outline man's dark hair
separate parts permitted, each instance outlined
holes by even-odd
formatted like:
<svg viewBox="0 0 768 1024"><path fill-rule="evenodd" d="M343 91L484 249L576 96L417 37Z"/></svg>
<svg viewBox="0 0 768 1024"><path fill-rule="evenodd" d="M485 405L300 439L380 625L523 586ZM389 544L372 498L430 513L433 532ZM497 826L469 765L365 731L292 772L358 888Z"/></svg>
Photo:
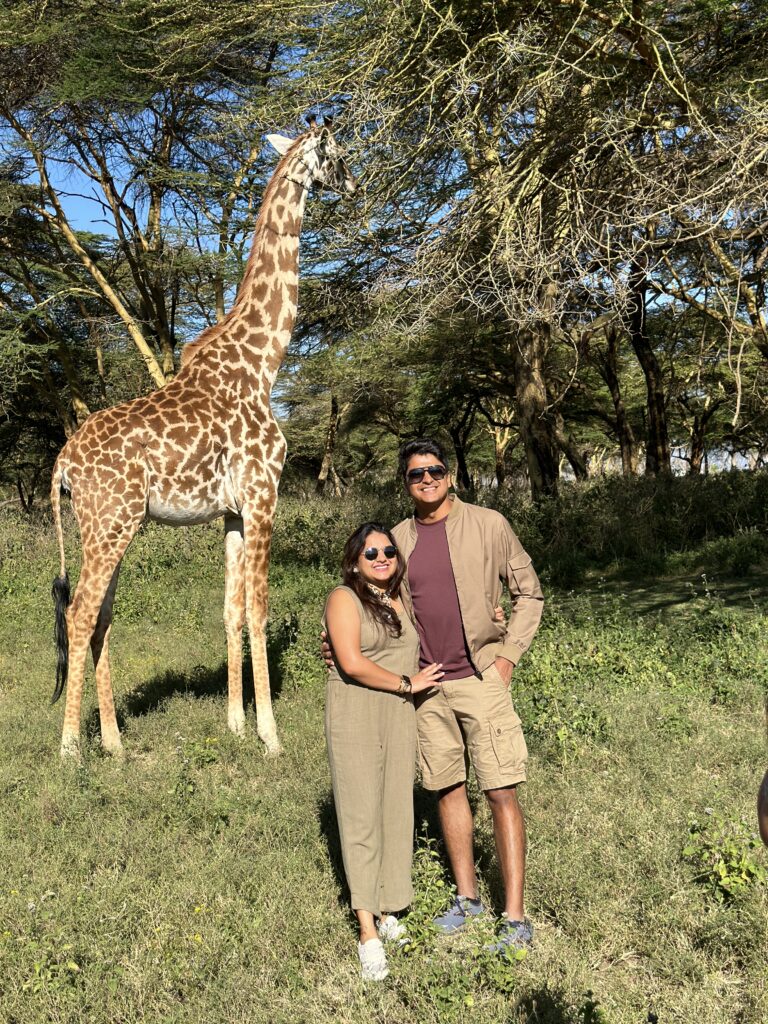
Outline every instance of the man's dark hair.
<svg viewBox="0 0 768 1024"><path fill-rule="evenodd" d="M448 464L445 453L441 445L432 439L426 438L421 438L406 442L401 446L398 456L398 468L400 476L405 480L409 459L415 455L427 455L432 456L448 469Z"/></svg>

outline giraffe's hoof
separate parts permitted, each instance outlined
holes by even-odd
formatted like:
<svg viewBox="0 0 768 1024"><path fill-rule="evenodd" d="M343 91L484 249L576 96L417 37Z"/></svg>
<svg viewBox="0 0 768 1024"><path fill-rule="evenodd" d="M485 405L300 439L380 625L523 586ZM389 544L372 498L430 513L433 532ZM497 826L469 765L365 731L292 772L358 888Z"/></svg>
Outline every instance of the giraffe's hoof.
<svg viewBox="0 0 768 1024"><path fill-rule="evenodd" d="M60 750L60 758L65 761L79 760L81 756L79 738L75 735L67 735L62 738Z"/></svg>
<svg viewBox="0 0 768 1024"><path fill-rule="evenodd" d="M232 715L228 717L228 727L231 732L239 738L244 738L247 733L244 714Z"/></svg>
<svg viewBox="0 0 768 1024"><path fill-rule="evenodd" d="M102 749L112 757L118 760L125 760L125 753L119 735L116 740L103 737L101 743Z"/></svg>
<svg viewBox="0 0 768 1024"><path fill-rule="evenodd" d="M276 736L266 739L262 737L266 747L266 757L276 757L282 754L283 750L282 746Z"/></svg>

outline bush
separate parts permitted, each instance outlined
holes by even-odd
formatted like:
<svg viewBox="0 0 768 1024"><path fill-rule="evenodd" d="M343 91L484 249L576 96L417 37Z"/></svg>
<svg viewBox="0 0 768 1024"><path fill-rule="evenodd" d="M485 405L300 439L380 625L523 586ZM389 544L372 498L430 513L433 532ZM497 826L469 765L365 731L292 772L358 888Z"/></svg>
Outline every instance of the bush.
<svg viewBox="0 0 768 1024"><path fill-rule="evenodd" d="M756 884L764 885L768 879L768 873L756 858L755 851L761 850L760 840L744 820L736 821L725 819L707 807L703 821L691 820L687 842L681 854L698 869L697 880L707 885L717 901L729 900L742 893L749 887Z"/></svg>
<svg viewBox="0 0 768 1024"><path fill-rule="evenodd" d="M509 518L538 567L549 571L553 581L566 586L577 581L588 567L600 568L616 564L633 567L647 576L665 571L670 554L692 550L724 537L729 539L702 550L707 562L717 566L720 572L743 573L768 559L768 472L732 472L704 477L610 477L563 485L558 499L546 499L535 505L525 498L505 492L491 492L483 497Z"/></svg>

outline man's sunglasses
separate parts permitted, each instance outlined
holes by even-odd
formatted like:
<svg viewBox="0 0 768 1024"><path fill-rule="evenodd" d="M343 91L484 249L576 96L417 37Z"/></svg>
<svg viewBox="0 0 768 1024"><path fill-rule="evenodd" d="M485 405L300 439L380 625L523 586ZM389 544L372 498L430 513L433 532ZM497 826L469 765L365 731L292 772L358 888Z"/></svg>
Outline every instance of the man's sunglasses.
<svg viewBox="0 0 768 1024"><path fill-rule="evenodd" d="M435 465L434 466L420 467L409 470L406 475L406 479L409 484L420 483L423 479L428 472L433 481L441 481L446 475L448 471L443 465Z"/></svg>
<svg viewBox="0 0 768 1024"><path fill-rule="evenodd" d="M388 545L381 549L373 547L366 548L363 553L366 560L373 561L379 556L379 549L385 558L390 559L397 557L397 548L393 545Z"/></svg>

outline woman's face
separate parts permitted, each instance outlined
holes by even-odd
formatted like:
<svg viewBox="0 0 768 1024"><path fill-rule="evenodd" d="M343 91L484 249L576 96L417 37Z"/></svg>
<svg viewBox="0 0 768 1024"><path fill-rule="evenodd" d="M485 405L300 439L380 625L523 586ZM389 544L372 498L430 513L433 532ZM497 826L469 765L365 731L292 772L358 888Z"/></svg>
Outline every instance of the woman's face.
<svg viewBox="0 0 768 1024"><path fill-rule="evenodd" d="M375 584L383 589L397 572L398 561L396 553L389 558L384 551L393 547L391 540L385 534L378 532L372 532L366 538L363 549L357 559L357 567L360 575L364 581ZM375 556L366 559L366 551L370 556L375 550Z"/></svg>

